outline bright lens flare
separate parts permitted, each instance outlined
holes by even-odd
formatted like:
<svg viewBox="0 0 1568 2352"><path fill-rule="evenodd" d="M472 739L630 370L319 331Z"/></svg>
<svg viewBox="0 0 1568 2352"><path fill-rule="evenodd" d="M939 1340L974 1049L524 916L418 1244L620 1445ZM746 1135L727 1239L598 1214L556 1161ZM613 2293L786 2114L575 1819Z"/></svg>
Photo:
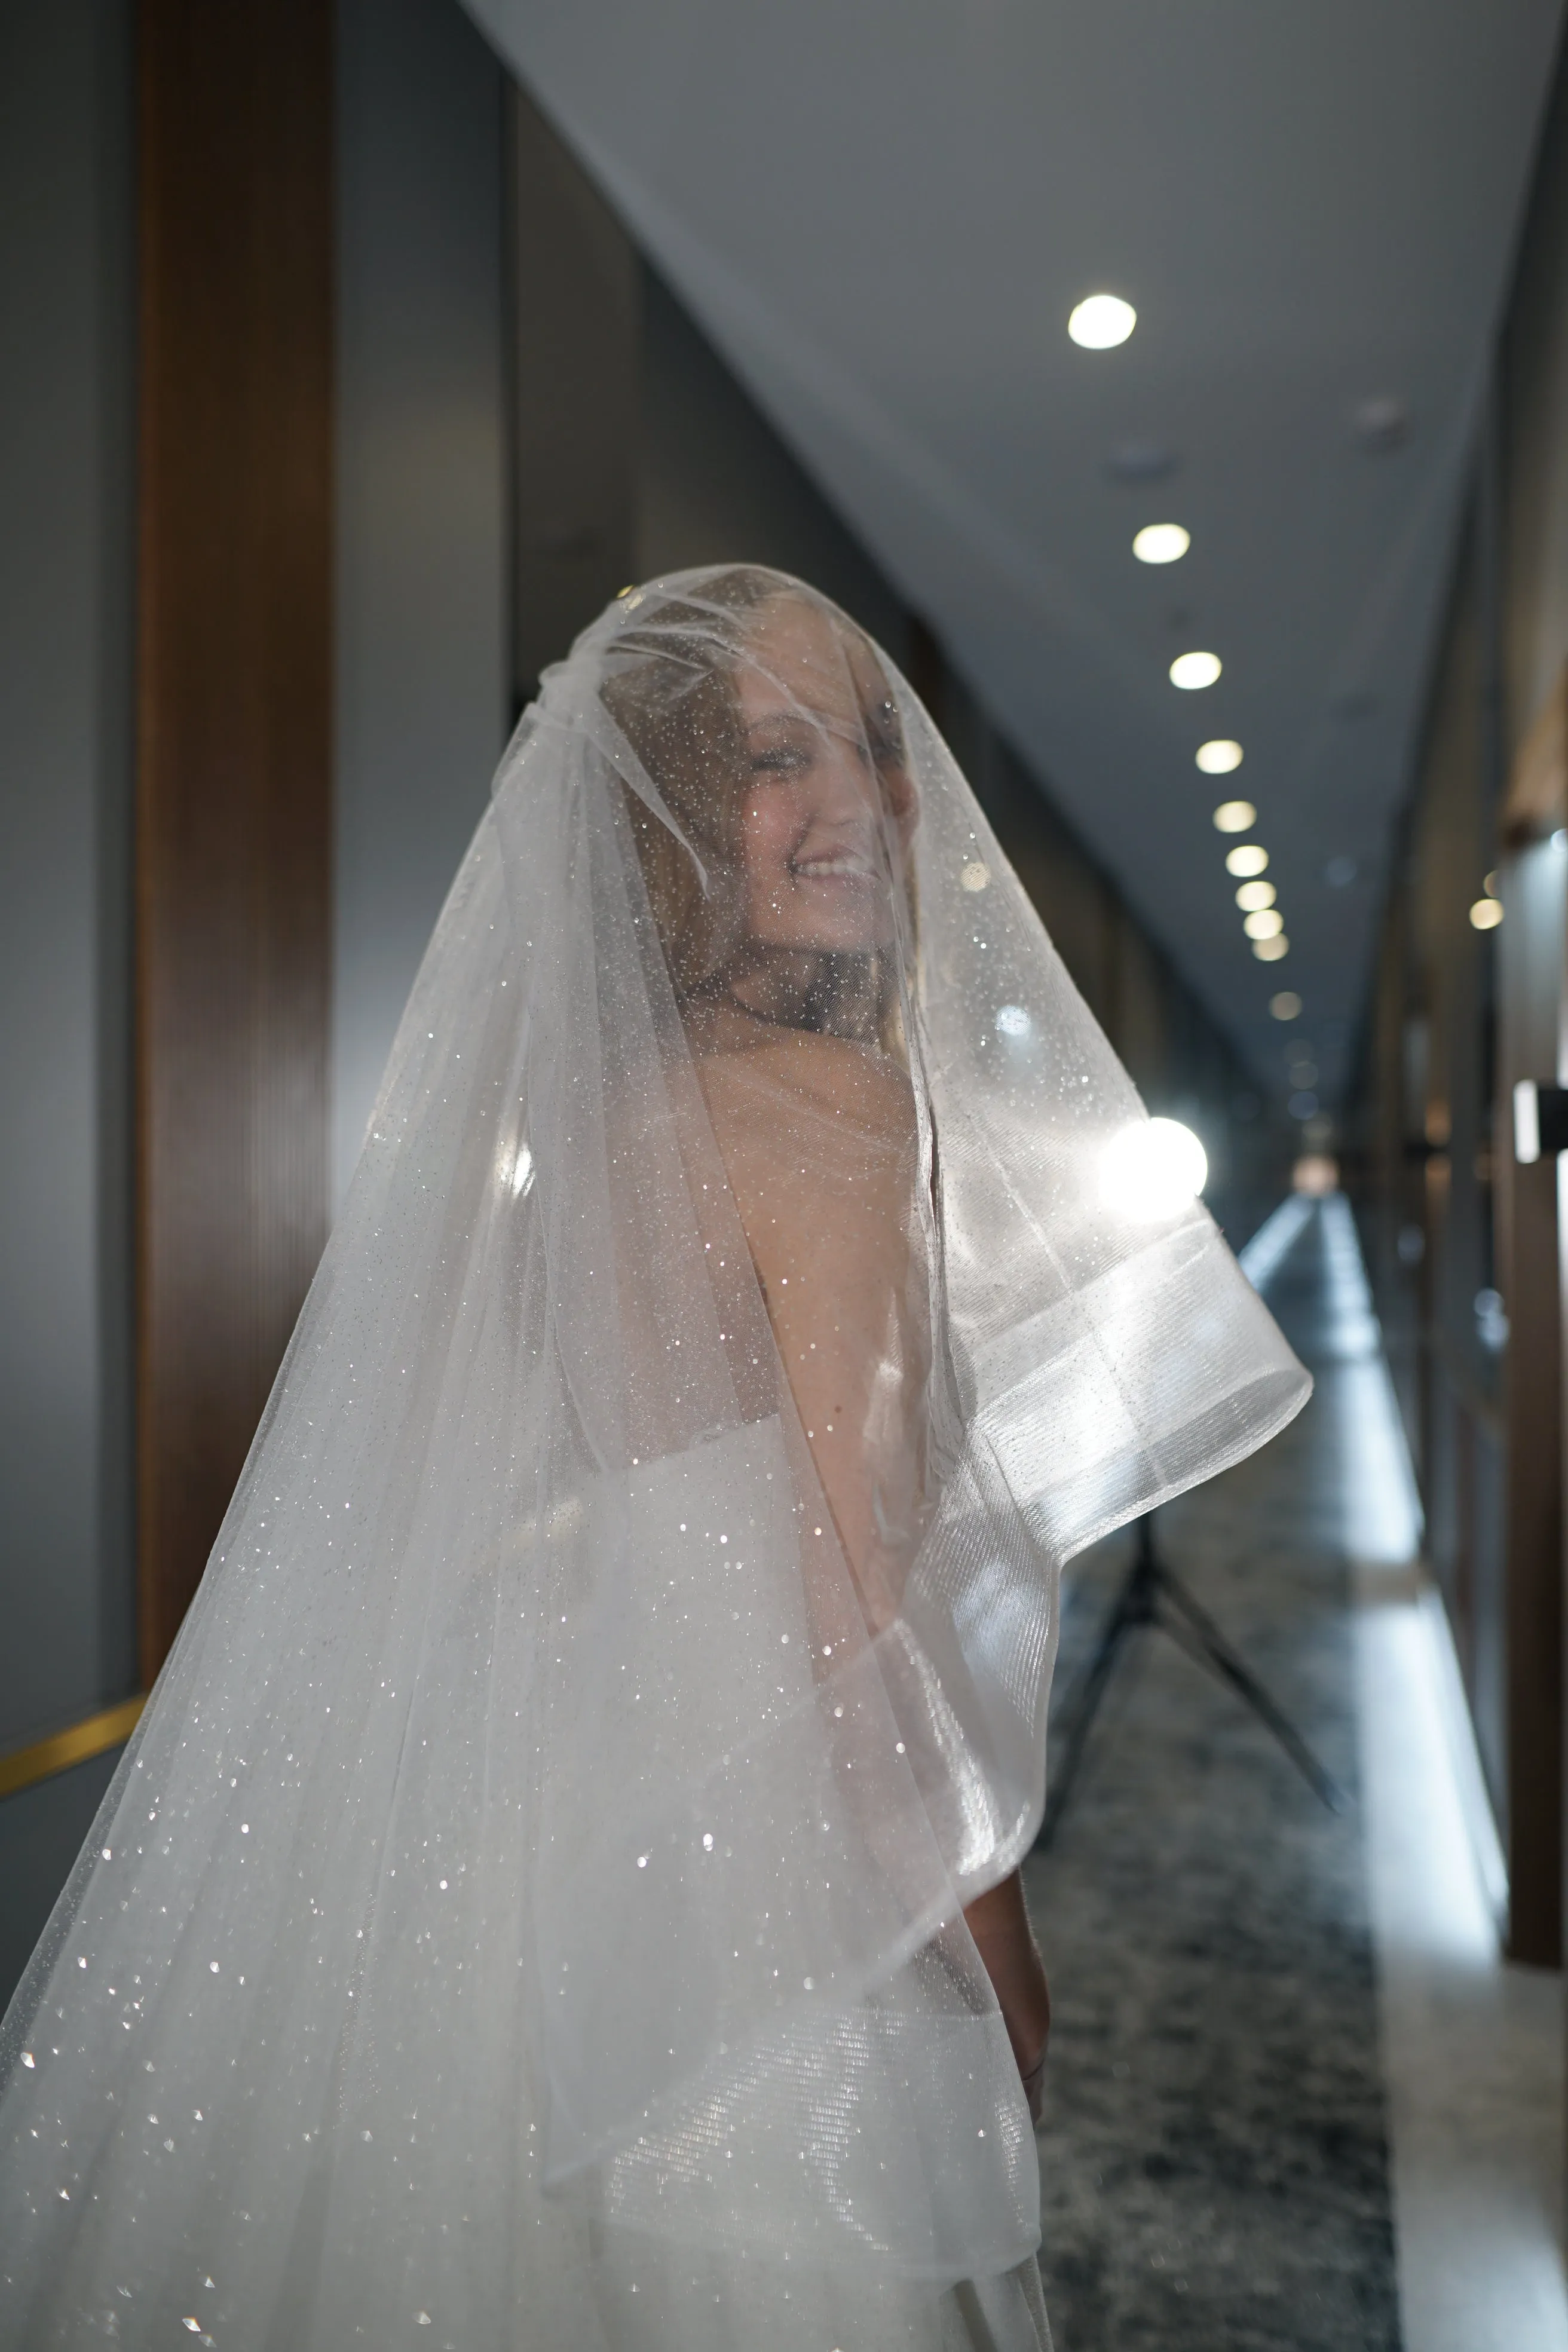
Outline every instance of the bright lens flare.
<svg viewBox="0 0 1568 2352"><path fill-rule="evenodd" d="M1266 870L1269 863L1268 853L1260 844L1241 844L1228 852L1226 858L1226 866L1228 873L1239 880L1257 877Z"/></svg>
<svg viewBox="0 0 1568 2352"><path fill-rule="evenodd" d="M1153 1222L1177 1215L1201 1194L1208 1174L1206 1156L1199 1139L1184 1124L1165 1118L1156 1118L1121 1129L1106 1147L1102 1166L1103 1192L1109 1206L1137 1222Z"/></svg>
<svg viewBox="0 0 1568 2352"><path fill-rule="evenodd" d="M1281 1022L1291 1022L1299 1017L1302 1010L1302 999L1294 991L1280 991L1269 999L1268 1010L1273 1018Z"/></svg>
<svg viewBox="0 0 1568 2352"><path fill-rule="evenodd" d="M1068 324L1069 335L1076 344L1088 349L1100 350L1117 347L1128 340L1136 326L1137 313L1131 305L1112 294L1096 293L1080 301L1072 309Z"/></svg>
<svg viewBox="0 0 1568 2352"><path fill-rule="evenodd" d="M1479 931L1495 928L1502 922L1505 909L1498 899L1486 896L1471 905L1468 914L1469 923Z"/></svg>
<svg viewBox="0 0 1568 2352"><path fill-rule="evenodd" d="M497 1171L500 1183L516 1198L523 1198L531 1189L535 1172L531 1151L525 1140L519 1140L514 1149L503 1150Z"/></svg>
<svg viewBox="0 0 1568 2352"><path fill-rule="evenodd" d="M1267 962L1278 961L1289 952L1289 943L1285 934L1281 932L1274 936L1262 939L1255 939L1252 943L1252 952L1258 960Z"/></svg>
<svg viewBox="0 0 1568 2352"><path fill-rule="evenodd" d="M1233 772L1243 762L1243 748L1239 742L1232 739L1215 739L1201 744L1195 755L1195 763L1202 772L1217 775Z"/></svg>
<svg viewBox="0 0 1568 2352"><path fill-rule="evenodd" d="M1235 894L1237 906L1245 913L1249 914L1269 908L1274 905L1277 896L1276 887L1265 880L1243 882Z"/></svg>
<svg viewBox="0 0 1568 2352"><path fill-rule="evenodd" d="M1216 829L1225 834L1239 833L1250 829L1257 820L1257 809L1251 803L1244 800L1233 800L1221 803L1214 812L1212 820Z"/></svg>
<svg viewBox="0 0 1568 2352"><path fill-rule="evenodd" d="M1275 908L1268 908L1246 915L1243 928L1248 937L1257 941L1268 940L1279 935L1283 929L1283 918Z"/></svg>
<svg viewBox="0 0 1568 2352"><path fill-rule="evenodd" d="M1141 562L1152 565L1163 565L1181 560L1191 544L1189 532L1178 523L1149 524L1137 532L1132 542L1132 552Z"/></svg>

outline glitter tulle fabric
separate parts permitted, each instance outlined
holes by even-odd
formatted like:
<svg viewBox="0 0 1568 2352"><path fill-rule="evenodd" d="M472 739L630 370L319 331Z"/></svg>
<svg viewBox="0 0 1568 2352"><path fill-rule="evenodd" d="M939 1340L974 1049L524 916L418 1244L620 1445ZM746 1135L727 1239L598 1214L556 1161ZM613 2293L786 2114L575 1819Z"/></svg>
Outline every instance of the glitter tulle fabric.
<svg viewBox="0 0 1568 2352"><path fill-rule="evenodd" d="M359 1166L196 1601L6 2026L0 2141L0 2327L5 2344L434 2352L830 2351L1042 2346L1035 2145L1009 2042L961 1907L1016 1864L1039 1822L1059 1568L1084 1543L1257 1447L1303 1402L1307 1381L1200 1206L1162 1190L1141 1102L1067 976L931 722L891 665L829 604L776 573L738 570L669 577L621 599L585 634L522 720L415 986Z"/></svg>

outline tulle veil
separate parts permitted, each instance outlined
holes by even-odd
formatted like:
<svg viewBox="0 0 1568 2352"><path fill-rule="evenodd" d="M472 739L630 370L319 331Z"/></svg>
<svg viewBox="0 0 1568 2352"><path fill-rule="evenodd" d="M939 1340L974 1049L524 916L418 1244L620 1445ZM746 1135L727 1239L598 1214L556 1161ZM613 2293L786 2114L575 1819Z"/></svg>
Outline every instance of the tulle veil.
<svg viewBox="0 0 1568 2352"><path fill-rule="evenodd" d="M1198 1202L1163 1190L1145 1110L1059 961L931 721L894 667L801 583L734 568L667 577L617 601L552 674L516 732L413 990L359 1165L194 1606L5 2028L0 2136L0 2340L19 2345L447 2347L1028 2346L1043 2340L1031 2262L1038 2233L1035 2147L1012 2053L960 1907L1014 1867L1038 1827L1060 1567L1081 1546L1256 1448L1300 1406L1307 1381ZM841 654L883 796L877 955L837 959L806 1027L725 1060L711 982L742 915L720 771L733 756L726 681L783 604ZM835 1520L824 1431L805 1426L743 1217L748 1158L784 1161L816 1213L897 1223L900 1344L875 1330L857 1446L890 1463L888 1394L919 1395L916 1466L873 1481L875 1577Z"/></svg>

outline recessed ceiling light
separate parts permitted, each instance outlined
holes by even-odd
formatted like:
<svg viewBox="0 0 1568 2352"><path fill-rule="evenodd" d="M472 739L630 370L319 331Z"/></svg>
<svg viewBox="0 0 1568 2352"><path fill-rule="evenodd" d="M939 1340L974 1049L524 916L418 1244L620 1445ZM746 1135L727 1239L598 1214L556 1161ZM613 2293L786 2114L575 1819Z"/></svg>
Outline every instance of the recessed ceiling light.
<svg viewBox="0 0 1568 2352"><path fill-rule="evenodd" d="M1222 674L1222 664L1218 656L1209 651L1193 651L1178 656L1170 666L1169 675L1173 684L1184 690L1197 690L1211 687Z"/></svg>
<svg viewBox="0 0 1568 2352"><path fill-rule="evenodd" d="M1289 942L1284 932L1270 937L1254 940L1252 943L1252 952L1257 959L1268 962L1278 961L1289 952Z"/></svg>
<svg viewBox="0 0 1568 2352"><path fill-rule="evenodd" d="M1272 907L1278 895L1274 885L1265 880L1253 880L1242 883L1235 894L1237 906L1249 914Z"/></svg>
<svg viewBox="0 0 1568 2352"><path fill-rule="evenodd" d="M1225 774L1232 772L1242 763L1244 754L1240 743L1231 739L1215 739L1201 744L1195 755L1196 765L1203 772L1210 774Z"/></svg>
<svg viewBox="0 0 1568 2352"><path fill-rule="evenodd" d="M1243 928L1248 937L1256 940L1271 938L1279 934L1283 929L1283 918L1277 908L1269 908L1247 914Z"/></svg>
<svg viewBox="0 0 1568 2352"><path fill-rule="evenodd" d="M1269 999L1268 1011L1276 1020L1288 1023L1300 1017L1302 1008L1302 999L1294 991L1280 991Z"/></svg>
<svg viewBox="0 0 1568 2352"><path fill-rule="evenodd" d="M1269 863L1268 851L1259 843L1240 844L1226 854L1226 872L1238 878L1248 878L1263 874Z"/></svg>
<svg viewBox="0 0 1568 2352"><path fill-rule="evenodd" d="M1495 928L1502 922L1505 909L1498 899L1484 896L1469 908L1469 921L1477 930L1486 930Z"/></svg>
<svg viewBox="0 0 1568 2352"><path fill-rule="evenodd" d="M1144 564L1163 565L1175 562L1184 556L1190 547L1190 535L1184 527L1174 523L1147 524L1137 532L1132 542L1132 551L1136 558Z"/></svg>
<svg viewBox="0 0 1568 2352"><path fill-rule="evenodd" d="M1253 803L1244 800L1231 800L1220 804L1214 812L1212 820L1216 829L1226 834L1242 832L1249 829L1256 823L1257 812Z"/></svg>
<svg viewBox="0 0 1568 2352"><path fill-rule="evenodd" d="M1077 344L1089 349L1110 349L1126 341L1134 330L1137 315L1134 307L1121 298L1108 293L1096 293L1077 303L1068 318L1068 334Z"/></svg>

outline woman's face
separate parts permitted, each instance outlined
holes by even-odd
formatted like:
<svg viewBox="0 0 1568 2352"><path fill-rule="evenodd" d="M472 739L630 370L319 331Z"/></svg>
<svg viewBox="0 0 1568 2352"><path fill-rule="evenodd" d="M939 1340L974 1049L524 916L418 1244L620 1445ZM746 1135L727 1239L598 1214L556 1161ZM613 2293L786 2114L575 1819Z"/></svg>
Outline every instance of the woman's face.
<svg viewBox="0 0 1568 2352"><path fill-rule="evenodd" d="M914 799L885 681L870 652L807 602L783 598L763 608L750 635L751 658L737 668L735 681L750 774L741 821L749 935L759 944L784 950L861 951L889 944L893 934L893 879L914 824Z"/></svg>

